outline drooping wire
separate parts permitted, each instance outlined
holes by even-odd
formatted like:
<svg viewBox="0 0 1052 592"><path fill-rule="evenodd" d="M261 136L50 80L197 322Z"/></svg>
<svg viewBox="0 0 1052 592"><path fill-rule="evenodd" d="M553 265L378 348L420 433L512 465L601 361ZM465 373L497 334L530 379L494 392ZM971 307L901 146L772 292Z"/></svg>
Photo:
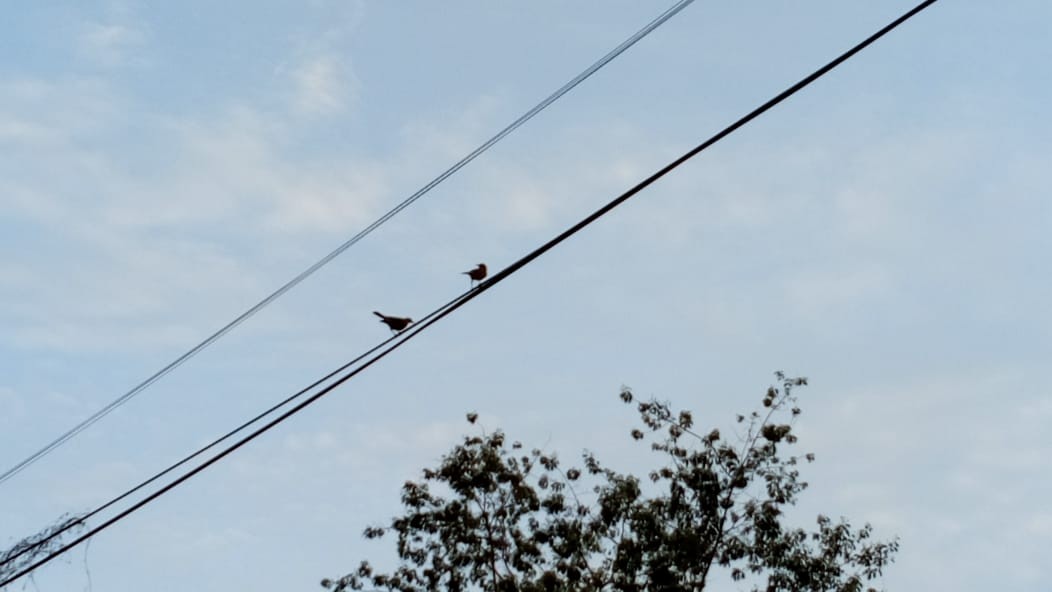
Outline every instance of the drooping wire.
<svg viewBox="0 0 1052 592"><path fill-rule="evenodd" d="M134 387L46 445L4 472L0 476L0 485L51 452L113 411L174 370L306 279L456 172L539 113L678 13L695 0L680 0L645 26L499 132L375 221L223 327Z"/></svg>
<svg viewBox="0 0 1052 592"><path fill-rule="evenodd" d="M0 583L0 588L26 575L134 512L192 477L327 394L388 355L434 324L502 281L629 199L693 157L793 95L928 7L938 0L926 0L869 37L695 147L544 244L502 270L478 286L429 314L427 319L399 334L393 343L364 363L196 467L140 501Z"/></svg>

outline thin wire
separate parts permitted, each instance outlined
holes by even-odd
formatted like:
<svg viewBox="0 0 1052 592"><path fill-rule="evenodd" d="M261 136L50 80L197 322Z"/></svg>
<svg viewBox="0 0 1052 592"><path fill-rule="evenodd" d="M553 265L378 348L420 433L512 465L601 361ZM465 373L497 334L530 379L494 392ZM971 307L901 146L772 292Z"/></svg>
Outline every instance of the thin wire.
<svg viewBox="0 0 1052 592"><path fill-rule="evenodd" d="M113 411L174 370L303 281L459 170L603 67L679 12L695 0L681 0L513 122L392 209L232 321L158 371L154 374L54 440L0 475L1 484L51 452Z"/></svg>
<svg viewBox="0 0 1052 592"><path fill-rule="evenodd" d="M35 570L66 552L162 495L275 426L331 391L391 352L422 329L432 324L437 315L472 298L471 294L480 290L480 286L460 295L428 314L416 326L395 335L368 351L373 352L394 341L395 343L365 363L256 430L165 486L87 532L85 536L80 536L0 583L0 589ZM348 363L340 368L346 368L352 364ZM355 359L361 360L367 353ZM338 370L328 376L335 374Z"/></svg>
<svg viewBox="0 0 1052 592"><path fill-rule="evenodd" d="M288 397L265 410L228 432L119 495L106 502L78 519L69 523L37 542L0 562L0 567L13 562L22 556L45 545L68 530L84 523L88 520L122 501L226 440L230 438L327 381L337 374L352 366L398 338L400 334L395 334ZM454 302L455 298L417 322L423 322Z"/></svg>
<svg viewBox="0 0 1052 592"><path fill-rule="evenodd" d="M711 137L569 228L469 291L428 315L428 319L399 334L401 338L363 364L209 459L164 487L40 560L0 583L0 588L27 574L127 516L182 483L327 394L388 355L434 324L505 279L632 197L693 157L793 95L937 1L926 0L847 51Z"/></svg>

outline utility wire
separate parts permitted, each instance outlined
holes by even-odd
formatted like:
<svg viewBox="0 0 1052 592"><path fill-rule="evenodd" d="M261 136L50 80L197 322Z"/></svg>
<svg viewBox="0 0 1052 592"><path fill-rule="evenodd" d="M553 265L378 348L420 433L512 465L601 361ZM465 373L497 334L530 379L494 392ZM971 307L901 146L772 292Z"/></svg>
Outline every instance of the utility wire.
<svg viewBox="0 0 1052 592"><path fill-rule="evenodd" d="M568 82L499 132L375 221L220 329L134 387L43 447L1 474L0 479L1 484L62 445L113 411L174 370L303 281L449 177L553 103L678 13L695 0L680 0L656 18Z"/></svg>
<svg viewBox="0 0 1052 592"><path fill-rule="evenodd" d="M291 397L287 398L282 405L364 358L394 341L395 343L365 363L269 422L158 490L84 534L23 569L0 583L0 589L33 571L83 542L157 498L275 426L342 384L398 347L421 330L432 324L441 313L472 298L471 293L479 291L481 285L458 296L430 313L415 325L389 338ZM95 510L89 516L96 514L161 476L163 472ZM87 516L73 525L87 520ZM242 427L247 426L252 421L244 423ZM265 414L258 415L256 419L262 418ZM189 460L192 455L179 463ZM276 409L280 404L270 409Z"/></svg>
<svg viewBox="0 0 1052 592"><path fill-rule="evenodd" d="M331 384L275 418L171 483L0 583L0 588L26 575L134 512L192 477L338 387L391 353L443 318L502 281L629 199L693 157L798 92L937 1L926 0L869 37L684 154L597 210L533 251L516 261L476 287L428 315L428 319L398 335L402 337L363 364L344 375Z"/></svg>
<svg viewBox="0 0 1052 592"><path fill-rule="evenodd" d="M58 529L39 541L0 561L0 568L35 550L40 548L69 530L81 524L129 497L223 442L310 391L370 355L397 338L397 333L297 392L258 414L240 425L140 483L108 501L78 519L70 521L64 526Z"/></svg>

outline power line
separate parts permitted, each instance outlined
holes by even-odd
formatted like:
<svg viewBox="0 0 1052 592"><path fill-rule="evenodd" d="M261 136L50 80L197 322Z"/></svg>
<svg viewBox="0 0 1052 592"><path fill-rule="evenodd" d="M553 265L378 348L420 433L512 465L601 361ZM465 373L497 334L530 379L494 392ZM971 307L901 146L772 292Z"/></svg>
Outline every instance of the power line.
<svg viewBox="0 0 1052 592"><path fill-rule="evenodd" d="M16 573L0 583L0 589L26 575L83 542L179 485L309 405L384 357L419 332L432 324L440 314L473 298L472 294L482 289L481 285L460 295L428 314L416 326L393 336L317 381L312 386L317 385L360 360L394 341L395 343L362 365L349 372L331 384L280 415L168 484L84 534ZM148 483L143 483L105 505L107 508ZM312 387L307 387L295 395L286 399L286 403ZM96 514L105 508L101 507L91 513ZM257 420L267 413L257 415ZM163 472L150 479L161 476Z"/></svg>
<svg viewBox="0 0 1052 592"><path fill-rule="evenodd" d="M553 103L678 13L695 0L679 0L678 2L499 132L375 221L210 336L98 411L0 475L1 484L51 452L113 411L171 372L296 286L456 172Z"/></svg>
<svg viewBox="0 0 1052 592"><path fill-rule="evenodd" d="M429 314L427 318L396 337L395 342L360 366L352 370L321 390L157 491L43 558L0 583L0 588L29 573L134 512L192 477L327 394L377 362L434 324L502 281L629 199L687 161L801 90L937 1L926 0L869 37L684 154L544 244L513 263L476 287Z"/></svg>
<svg viewBox="0 0 1052 592"><path fill-rule="evenodd" d="M397 333L373 347L290 396L275 404L223 435L117 496L99 506L78 519L70 521L47 536L0 561L0 568L35 550L40 548L69 530L83 523L141 490L223 442L310 391L378 350L398 337Z"/></svg>

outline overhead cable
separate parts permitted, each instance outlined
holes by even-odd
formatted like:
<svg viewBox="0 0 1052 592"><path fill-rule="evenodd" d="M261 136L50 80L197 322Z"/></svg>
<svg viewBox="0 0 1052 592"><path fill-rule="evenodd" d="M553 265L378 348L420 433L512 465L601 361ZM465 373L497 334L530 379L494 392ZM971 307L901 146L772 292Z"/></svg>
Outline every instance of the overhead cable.
<svg viewBox="0 0 1052 592"><path fill-rule="evenodd" d="M695 0L680 0L663 13L510 124L372 223L217 331L143 381L23 460L0 474L1 484L62 445L124 404L193 357L306 279L449 177L588 78L685 8Z"/></svg>
<svg viewBox="0 0 1052 592"><path fill-rule="evenodd" d="M41 548L66 532L80 525L154 483L166 475L210 450L297 399L372 354L398 337L398 335L393 335L300 390L277 403L207 444L129 489L74 520L70 520L41 539L0 560L0 567L14 563L20 558Z"/></svg>
<svg viewBox="0 0 1052 592"><path fill-rule="evenodd" d="M351 370L330 384L157 491L1 582L0 588L26 575L136 511L192 477L327 394L374 364L462 306L496 285L635 195L687 161L801 90L937 1L926 0L858 44L750 112L648 177L555 237L505 268L478 286L429 314L427 319L397 335L396 340L363 364Z"/></svg>

